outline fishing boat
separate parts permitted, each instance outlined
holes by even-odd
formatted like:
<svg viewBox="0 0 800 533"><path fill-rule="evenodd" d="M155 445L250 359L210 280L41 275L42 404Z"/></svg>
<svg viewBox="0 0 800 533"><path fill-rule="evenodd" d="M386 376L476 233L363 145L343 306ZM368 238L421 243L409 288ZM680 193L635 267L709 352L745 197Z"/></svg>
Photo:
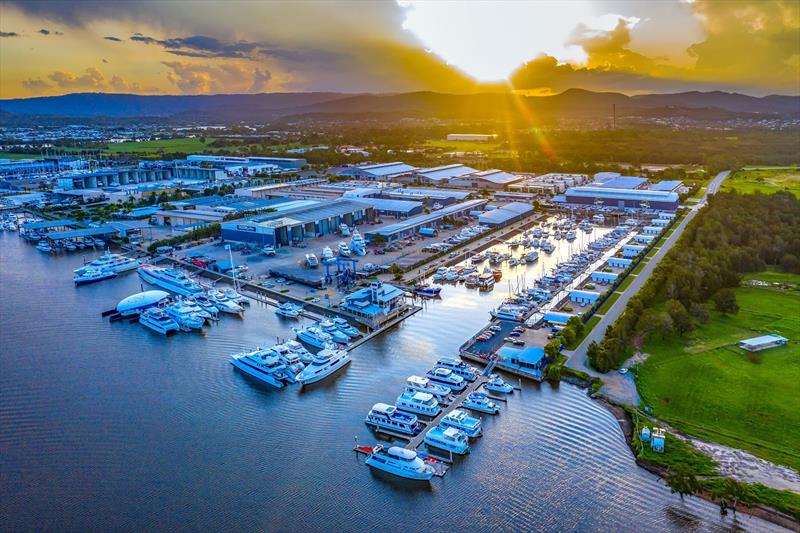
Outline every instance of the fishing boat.
<svg viewBox="0 0 800 533"><path fill-rule="evenodd" d="M427 481L431 479L435 473L434 468L420 459L415 451L400 447L395 446L385 449L382 445L378 444L371 449L371 453L367 457L366 464L371 467L407 479Z"/></svg>
<svg viewBox="0 0 800 533"><path fill-rule="evenodd" d="M180 330L180 326L160 308L151 307L142 311L139 317L140 324L154 331L163 335L167 335Z"/></svg>
<svg viewBox="0 0 800 533"><path fill-rule="evenodd" d="M459 409L455 409L441 419L440 426L455 428L463 432L470 438L475 438L481 435L482 429L481 420L478 418L471 417L466 410Z"/></svg>
<svg viewBox="0 0 800 533"><path fill-rule="evenodd" d="M397 408L412 413L434 417L438 415L441 410L437 400L430 393L420 392L403 392L397 399L396 404Z"/></svg>
<svg viewBox="0 0 800 533"><path fill-rule="evenodd" d="M73 280L76 286L85 285L109 279L115 278L118 274L112 270L98 269L87 269L79 274L75 274Z"/></svg>
<svg viewBox="0 0 800 533"><path fill-rule="evenodd" d="M232 356L231 363L235 368L256 379L277 388L282 388L284 385L283 380L285 367L280 361L278 357L268 350L263 350L259 348L253 351L242 353Z"/></svg>
<svg viewBox="0 0 800 533"><path fill-rule="evenodd" d="M383 429L395 432L414 436L420 433L423 428L415 415L404 413L398 410L396 406L383 403L375 403L365 419L365 423L369 426L379 430Z"/></svg>
<svg viewBox="0 0 800 533"><path fill-rule="evenodd" d="M461 455L469 453L470 449L467 434L453 427L443 427L437 425L426 433L423 440L429 446L449 451L453 453Z"/></svg>
<svg viewBox="0 0 800 533"><path fill-rule="evenodd" d="M296 377L296 381L304 385L315 383L323 380L331 375L351 362L351 358L346 350L326 348L317 353L312 360Z"/></svg>

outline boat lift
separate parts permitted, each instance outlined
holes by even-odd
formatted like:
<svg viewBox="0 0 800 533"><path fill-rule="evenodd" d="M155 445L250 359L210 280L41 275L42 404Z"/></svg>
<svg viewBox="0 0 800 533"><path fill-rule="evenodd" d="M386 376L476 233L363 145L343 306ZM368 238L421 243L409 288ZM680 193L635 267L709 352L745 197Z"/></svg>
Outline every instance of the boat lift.
<svg viewBox="0 0 800 533"><path fill-rule="evenodd" d="M354 258L348 258L337 256L334 261L323 262L325 269L325 279L326 283L330 283L335 277L337 287L348 287L354 283L358 260ZM336 269L333 274L331 268L334 264Z"/></svg>

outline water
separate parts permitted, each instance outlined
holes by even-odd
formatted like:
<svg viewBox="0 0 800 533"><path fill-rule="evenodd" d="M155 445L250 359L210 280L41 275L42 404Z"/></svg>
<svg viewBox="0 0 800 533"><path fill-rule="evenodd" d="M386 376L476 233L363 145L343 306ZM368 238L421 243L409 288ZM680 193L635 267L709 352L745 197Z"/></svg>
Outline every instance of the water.
<svg viewBox="0 0 800 533"><path fill-rule="evenodd" d="M637 467L613 416L575 387L525 384L496 417L484 417L485 435L475 443L472 454L458 461L446 476L422 487L372 471L351 450L356 434L362 444L375 442L362 419L375 401L394 401L407 375L424 373L438 356L455 354L458 346L488 320L487 312L504 294L503 286L485 296L461 287L447 286L444 297L396 328L353 352L353 364L336 378L303 391L296 387L274 390L255 385L231 368L229 354L291 335L291 325L255 302L242 320L226 316L204 336L184 333L164 339L135 323L107 323L99 314L140 288L134 272L104 283L74 288L70 274L81 262L80 254L46 256L11 233L0 235L0 318L2 358L0 377L0 511L2 530L181 530L384 531L416 530L511 531L529 530L584 531L770 530L773 525L745 517L720 519L717 507L690 497L683 503L655 477Z"/></svg>

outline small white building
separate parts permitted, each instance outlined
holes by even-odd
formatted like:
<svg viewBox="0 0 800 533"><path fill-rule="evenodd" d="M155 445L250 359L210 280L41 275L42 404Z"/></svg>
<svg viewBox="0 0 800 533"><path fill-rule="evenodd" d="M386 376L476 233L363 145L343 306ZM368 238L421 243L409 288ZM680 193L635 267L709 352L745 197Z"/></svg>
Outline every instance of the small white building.
<svg viewBox="0 0 800 533"><path fill-rule="evenodd" d="M495 134L471 134L457 133L447 134L447 141L460 141L483 142L487 142L495 140L498 136Z"/></svg>
<svg viewBox="0 0 800 533"><path fill-rule="evenodd" d="M752 352L759 351L775 347L782 346L788 343L788 339L779 335L772 334L762 336L743 340L738 342L737 345L741 348Z"/></svg>

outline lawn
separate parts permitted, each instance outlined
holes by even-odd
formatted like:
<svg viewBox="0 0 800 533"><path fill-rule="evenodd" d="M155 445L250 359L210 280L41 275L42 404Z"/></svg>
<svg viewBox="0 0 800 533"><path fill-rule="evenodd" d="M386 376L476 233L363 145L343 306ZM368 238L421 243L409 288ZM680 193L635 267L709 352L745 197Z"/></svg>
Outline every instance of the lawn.
<svg viewBox="0 0 800 533"><path fill-rule="evenodd" d="M182 153L211 152L215 150L208 149L206 143L203 143L200 138L176 138L174 139L164 139L148 141L134 141L111 144L108 145L107 153L116 154L123 153L146 154L156 154L161 152L168 153ZM211 142L215 139L207 139L207 143Z"/></svg>
<svg viewBox="0 0 800 533"><path fill-rule="evenodd" d="M25 159L41 159L43 156L40 154L28 154L24 153L4 152L0 152L0 159L12 159L16 160Z"/></svg>
<svg viewBox="0 0 800 533"><path fill-rule="evenodd" d="M726 191L736 190L747 194L757 192L771 194L780 191L788 191L800 198L800 168L785 167L765 170L743 170L732 174L723 182L721 190Z"/></svg>
<svg viewBox="0 0 800 533"><path fill-rule="evenodd" d="M646 344L643 351L651 354L637 371L637 383L643 404L652 406L657 417L688 433L717 442L746 450L768 460L800 469L800 410L797 405L800 393L800 313L790 311L800 309L800 295L767 288L743 287L735 289L740 310L737 315L721 315L712 311L712 321L699 327L685 339L674 337L664 341L657 336ZM778 333L790 339L789 345L752 354L735 347L736 341L771 332ZM790 276L794 282L800 283L800 276Z"/></svg>
<svg viewBox="0 0 800 533"><path fill-rule="evenodd" d="M597 312L598 315L603 315L608 312L612 305L618 300L622 293L619 292L613 292L609 297L602 305Z"/></svg>
<svg viewBox="0 0 800 533"><path fill-rule="evenodd" d="M635 267L631 273L633 275L638 275L643 269L649 261L649 259L645 258Z"/></svg>
<svg viewBox="0 0 800 533"><path fill-rule="evenodd" d="M456 141L440 140L429 140L425 143L426 147L437 148L447 151L483 152L487 153L496 149L500 145L495 142Z"/></svg>
<svg viewBox="0 0 800 533"><path fill-rule="evenodd" d="M626 278L617 288L617 291L622 292L624 292L633 281L636 277L637 276L631 273Z"/></svg>

